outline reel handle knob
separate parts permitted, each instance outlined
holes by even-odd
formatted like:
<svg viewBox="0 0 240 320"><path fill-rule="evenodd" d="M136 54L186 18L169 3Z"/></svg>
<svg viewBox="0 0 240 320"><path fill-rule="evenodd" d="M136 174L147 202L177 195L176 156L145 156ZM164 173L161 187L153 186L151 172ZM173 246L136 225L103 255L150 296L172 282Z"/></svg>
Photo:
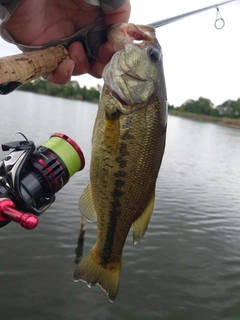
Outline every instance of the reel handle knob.
<svg viewBox="0 0 240 320"><path fill-rule="evenodd" d="M17 209L14 203L14 202L7 198L1 198L0 201L0 221L4 221L9 220L19 223L23 228L28 229L32 229L36 227L38 223L38 218L34 215L30 213L23 212Z"/></svg>

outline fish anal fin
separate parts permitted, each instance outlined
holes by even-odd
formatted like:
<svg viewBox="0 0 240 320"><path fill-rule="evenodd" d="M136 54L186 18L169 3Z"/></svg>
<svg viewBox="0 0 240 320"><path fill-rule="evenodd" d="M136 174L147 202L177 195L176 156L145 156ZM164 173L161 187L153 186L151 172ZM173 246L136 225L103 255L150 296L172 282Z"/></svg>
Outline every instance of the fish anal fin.
<svg viewBox="0 0 240 320"><path fill-rule="evenodd" d="M145 209L139 218L134 222L132 226L133 228L133 240L134 244L137 244L141 239L144 235L147 229L149 222L150 221L154 206L155 193L155 189Z"/></svg>
<svg viewBox="0 0 240 320"><path fill-rule="evenodd" d="M91 190L91 183L89 182L87 186L84 190L80 197L78 204L78 206L79 210L84 217L89 221L96 221L97 219L97 215L94 207Z"/></svg>
<svg viewBox="0 0 240 320"><path fill-rule="evenodd" d="M121 260L116 263L111 263L104 265L101 264L101 260L97 253L97 251L94 246L76 268L74 272L73 278L76 282L80 280L86 283L88 286L90 288L98 284L102 289L109 297L109 301L113 302L117 295L119 286L119 282L121 266Z"/></svg>

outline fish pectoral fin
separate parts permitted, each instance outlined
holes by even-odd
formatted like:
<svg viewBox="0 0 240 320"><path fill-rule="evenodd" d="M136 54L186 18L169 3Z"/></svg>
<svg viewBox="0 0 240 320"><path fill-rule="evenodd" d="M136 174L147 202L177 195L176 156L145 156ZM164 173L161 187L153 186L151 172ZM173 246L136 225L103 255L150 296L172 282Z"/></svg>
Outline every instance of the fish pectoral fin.
<svg viewBox="0 0 240 320"><path fill-rule="evenodd" d="M79 210L84 217L89 221L96 221L97 219L97 214L94 207L91 190L91 183L89 182L87 186L84 190L79 199L78 206Z"/></svg>
<svg viewBox="0 0 240 320"><path fill-rule="evenodd" d="M154 206L155 193L155 189L145 209L140 216L133 224L133 240L134 244L137 244L141 239L144 235L150 221Z"/></svg>
<svg viewBox="0 0 240 320"><path fill-rule="evenodd" d="M90 288L98 284L109 297L109 299L112 303L116 297L118 292L121 267L121 259L117 262L104 265L101 264L101 260L97 253L96 246L94 246L76 268L74 272L73 278L76 282L80 280L86 283Z"/></svg>

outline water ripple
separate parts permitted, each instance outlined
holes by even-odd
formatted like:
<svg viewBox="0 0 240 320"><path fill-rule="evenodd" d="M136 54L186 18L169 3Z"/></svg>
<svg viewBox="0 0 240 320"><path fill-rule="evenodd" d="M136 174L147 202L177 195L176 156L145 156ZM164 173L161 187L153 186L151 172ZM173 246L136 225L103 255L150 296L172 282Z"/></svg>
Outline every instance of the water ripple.
<svg viewBox="0 0 240 320"><path fill-rule="evenodd" d="M11 96L3 97L2 127L0 131L3 142L17 129L22 131L39 144L46 140L53 132L62 132L67 134L80 144L86 156L86 169L76 174L58 194L55 202L50 209L39 217L40 223L35 230L27 231L12 223L0 231L0 281L2 293L1 300L2 304L1 318L6 319L50 320L59 319L95 319L118 320L122 319L203 320L231 320L239 318L240 310L240 173L239 167L240 155L240 130L169 116L166 152L156 186L156 198L154 212L145 236L138 245L133 245L131 232L128 237L124 249L119 294L115 304L109 304L106 297L98 287L90 290L82 283L73 283L72 274L77 262L90 250L96 239L96 223L89 223L83 236L80 232L80 215L77 208L78 199L89 178L89 169L92 128L96 111L96 105L39 96L16 91ZM28 123L34 123L37 116L40 130L36 130ZM45 112L50 115L46 120Z"/></svg>

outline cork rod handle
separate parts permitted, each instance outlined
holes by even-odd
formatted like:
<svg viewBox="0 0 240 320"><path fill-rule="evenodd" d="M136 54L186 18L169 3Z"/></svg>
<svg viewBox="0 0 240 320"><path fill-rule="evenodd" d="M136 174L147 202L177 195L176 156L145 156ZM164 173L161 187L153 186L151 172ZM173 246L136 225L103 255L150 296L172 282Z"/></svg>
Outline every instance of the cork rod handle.
<svg viewBox="0 0 240 320"><path fill-rule="evenodd" d="M56 45L58 46L50 47L45 49L33 51L6 57L0 58L0 94L6 94L12 91L18 87L23 84L31 81L38 78L46 73L54 71L59 65L64 60L69 58L68 53L64 46L60 45Z"/></svg>

